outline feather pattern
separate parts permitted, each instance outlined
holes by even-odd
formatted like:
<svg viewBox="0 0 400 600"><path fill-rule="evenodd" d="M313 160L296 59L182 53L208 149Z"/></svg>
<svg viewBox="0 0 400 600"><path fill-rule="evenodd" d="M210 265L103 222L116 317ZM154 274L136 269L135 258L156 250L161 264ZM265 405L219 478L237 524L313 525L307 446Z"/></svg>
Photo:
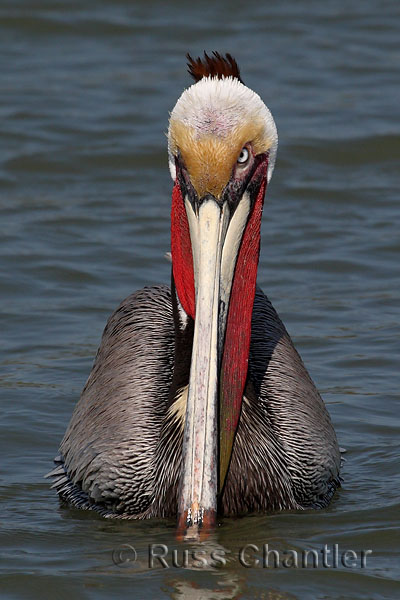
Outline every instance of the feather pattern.
<svg viewBox="0 0 400 600"><path fill-rule="evenodd" d="M184 331L176 333L171 290L164 285L139 290L122 302L107 323L93 368L62 442L55 469L48 475L61 498L76 507L94 510L106 517L130 518L165 517L175 516L178 499L183 429L182 410L172 408L175 402L182 402L182 389L176 390L171 399L175 350ZM253 312L248 377L239 425L234 444L230 468L220 500L220 513L231 515L263 510L297 509L326 506L339 484L340 451L327 410L276 312L263 292L257 288Z"/></svg>

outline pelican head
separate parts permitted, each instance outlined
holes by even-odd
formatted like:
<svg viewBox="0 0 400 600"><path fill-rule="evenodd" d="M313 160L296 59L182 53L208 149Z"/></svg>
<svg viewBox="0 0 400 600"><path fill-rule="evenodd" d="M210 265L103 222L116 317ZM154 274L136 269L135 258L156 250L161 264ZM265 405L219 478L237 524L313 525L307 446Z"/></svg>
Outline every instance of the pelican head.
<svg viewBox="0 0 400 600"><path fill-rule="evenodd" d="M171 244L173 279L181 313L194 320L194 330L189 383L186 395L182 465L178 511L179 529L183 531L211 527L216 521L218 495L222 493L228 470L246 382L251 332L251 321L255 292L260 243L260 225L265 191L273 171L277 149L277 131L272 115L259 96L241 82L237 64L229 54L225 58L215 53L212 57L194 61L189 57L189 70L197 81L182 93L171 114L168 135L169 168L174 182L171 219Z"/></svg>

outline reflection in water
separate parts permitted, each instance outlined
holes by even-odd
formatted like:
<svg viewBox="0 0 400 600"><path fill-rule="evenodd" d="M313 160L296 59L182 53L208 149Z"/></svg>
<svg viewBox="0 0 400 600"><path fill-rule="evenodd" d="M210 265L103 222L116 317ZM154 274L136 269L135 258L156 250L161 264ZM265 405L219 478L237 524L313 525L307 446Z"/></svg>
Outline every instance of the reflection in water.
<svg viewBox="0 0 400 600"><path fill-rule="evenodd" d="M192 544L190 550L184 548L180 551L190 554L188 570L184 572L180 571L179 574L168 572L165 577L165 582L171 590L171 597L175 599L183 599L190 598L196 600L218 598L225 600L237 598L242 594L245 584L245 578L235 566L231 556L231 552L215 541L208 541L198 544Z"/></svg>

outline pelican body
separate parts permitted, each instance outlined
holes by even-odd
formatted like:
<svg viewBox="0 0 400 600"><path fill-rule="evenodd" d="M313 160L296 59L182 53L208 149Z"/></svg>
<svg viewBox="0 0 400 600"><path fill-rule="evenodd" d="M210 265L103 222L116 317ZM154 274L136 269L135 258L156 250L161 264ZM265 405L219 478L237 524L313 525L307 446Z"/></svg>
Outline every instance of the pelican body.
<svg viewBox="0 0 400 600"><path fill-rule="evenodd" d="M243 84L234 58L216 54L189 61L189 70L196 82L183 92L170 116L168 136L169 167L173 181L171 223L172 286L146 287L125 299L107 322L95 363L63 439L55 469L49 474L60 497L76 507L95 510L107 517L132 518L177 517L179 532L197 532L212 528L218 515L237 515L251 512L325 507L340 483L340 454L334 430L324 404L275 309L256 284L264 196L274 168L278 139L273 116L257 94Z"/></svg>

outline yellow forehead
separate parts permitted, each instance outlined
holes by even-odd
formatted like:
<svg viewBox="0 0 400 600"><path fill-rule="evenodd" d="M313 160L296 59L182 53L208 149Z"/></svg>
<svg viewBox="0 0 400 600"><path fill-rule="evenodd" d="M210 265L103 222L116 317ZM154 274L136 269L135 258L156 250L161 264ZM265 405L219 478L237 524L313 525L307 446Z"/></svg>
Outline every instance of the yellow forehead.
<svg viewBox="0 0 400 600"><path fill-rule="evenodd" d="M171 120L169 133L172 153L180 152L192 184L200 198L209 193L219 198L231 177L233 169L242 148L247 143L251 143L255 155L265 152L270 148L272 141L265 133L265 129L261 120L247 121L235 126L230 132L223 136L210 133L200 134L192 127L178 120Z"/></svg>

